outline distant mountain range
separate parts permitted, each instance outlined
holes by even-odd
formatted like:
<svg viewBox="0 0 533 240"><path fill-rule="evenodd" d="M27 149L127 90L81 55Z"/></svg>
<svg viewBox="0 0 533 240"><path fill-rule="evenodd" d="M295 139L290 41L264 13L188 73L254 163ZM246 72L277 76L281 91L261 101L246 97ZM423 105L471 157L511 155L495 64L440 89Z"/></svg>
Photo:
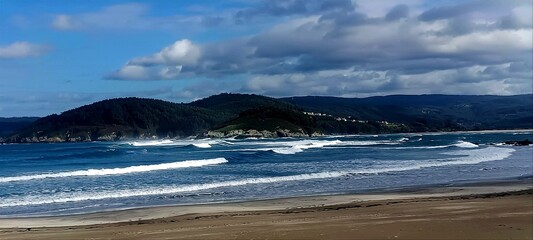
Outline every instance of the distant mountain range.
<svg viewBox="0 0 533 240"><path fill-rule="evenodd" d="M14 133L28 126L39 118L37 117L20 117L4 118L0 117L0 136L6 136Z"/></svg>
<svg viewBox="0 0 533 240"><path fill-rule="evenodd" d="M132 98L109 99L67 111L59 115L55 114L38 119L32 118L5 119L0 118L0 132L3 142L52 142L107 141L142 138L207 137L281 137L290 136L299 137L329 134L350 134L437 131L475 130L496 129L533 129L533 95L499 96L427 95L399 95L363 98L314 97L293 97L277 99L258 95L224 93L186 104L181 104L152 99Z"/></svg>

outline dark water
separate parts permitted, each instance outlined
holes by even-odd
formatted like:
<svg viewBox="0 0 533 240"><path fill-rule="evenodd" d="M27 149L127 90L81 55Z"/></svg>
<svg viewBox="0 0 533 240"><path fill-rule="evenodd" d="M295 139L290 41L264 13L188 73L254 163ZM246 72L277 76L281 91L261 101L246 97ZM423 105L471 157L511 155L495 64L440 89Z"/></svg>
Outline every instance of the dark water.
<svg viewBox="0 0 533 240"><path fill-rule="evenodd" d="M523 132L493 132L434 134L408 134L365 136L345 136L308 139L182 140L169 140L146 142L0 145L0 216L57 215L136 207L173 204L191 204L350 192L361 192L375 189L451 183L458 181L480 182L495 179L529 176L533 174L533 146L515 147L496 144L508 140L533 139L533 131Z"/></svg>

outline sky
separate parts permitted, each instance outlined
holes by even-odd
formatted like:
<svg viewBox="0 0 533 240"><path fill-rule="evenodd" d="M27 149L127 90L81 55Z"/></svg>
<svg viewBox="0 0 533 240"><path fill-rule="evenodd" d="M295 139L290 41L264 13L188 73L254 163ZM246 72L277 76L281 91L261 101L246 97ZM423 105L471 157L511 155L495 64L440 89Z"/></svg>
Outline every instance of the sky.
<svg viewBox="0 0 533 240"><path fill-rule="evenodd" d="M0 0L0 117L27 116L45 116L104 99L122 97L140 97L161 99L176 102L188 102L222 92L251 93L277 97L314 95L321 96L358 97L399 94L449 94L502 95L529 94L533 92L533 25L532 0L305 0L240 0L210 1L175 0L149 1L57 0L53 1L23 0Z"/></svg>

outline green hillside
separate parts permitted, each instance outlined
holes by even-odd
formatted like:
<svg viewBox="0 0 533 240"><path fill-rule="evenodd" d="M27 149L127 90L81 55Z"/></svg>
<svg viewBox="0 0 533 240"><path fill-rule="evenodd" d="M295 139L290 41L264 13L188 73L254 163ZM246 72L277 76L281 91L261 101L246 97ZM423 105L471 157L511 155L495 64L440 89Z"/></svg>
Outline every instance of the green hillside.
<svg viewBox="0 0 533 240"><path fill-rule="evenodd" d="M126 139L204 136L252 135L267 136L306 136L324 134L391 133L400 132L441 131L533 128L533 95L501 96L474 96L428 95L411 96L403 95L363 98L307 97L295 97L279 99L256 95L226 93L213 96L187 104L180 104L160 100L136 98L122 98L105 100L67 111L58 115L54 114L37 120L0 141L9 142L52 142L75 141L109 141Z"/></svg>
<svg viewBox="0 0 533 240"><path fill-rule="evenodd" d="M56 138L67 141L114 140L126 138L148 137L152 136L163 137L187 137L209 129L216 124L227 119L211 110L192 106L151 99L129 98L120 98L101 101L64 112L59 115L54 114L40 119L18 133L10 137L13 141L21 141L25 138L41 139L46 138Z"/></svg>
<svg viewBox="0 0 533 240"><path fill-rule="evenodd" d="M315 133L321 133L321 130L317 129L316 124L316 119L285 105L275 107L271 106L250 109L241 112L237 118L225 123L223 127L213 130L216 132L227 134L232 131L246 131L253 130L261 132L264 131L272 133L275 136L309 136Z"/></svg>
<svg viewBox="0 0 533 240"><path fill-rule="evenodd" d="M2 136L6 136L14 133L29 125L38 119L40 119L36 117L13 117L9 118L0 118L0 137Z"/></svg>
<svg viewBox="0 0 533 240"><path fill-rule="evenodd" d="M533 128L533 95L499 96L430 95L394 95L380 97L358 98L314 97L294 97L281 99L299 106L308 111L320 112L337 116L345 117L350 116L356 119L394 122L408 124L412 131L466 130L487 129L506 129Z"/></svg>

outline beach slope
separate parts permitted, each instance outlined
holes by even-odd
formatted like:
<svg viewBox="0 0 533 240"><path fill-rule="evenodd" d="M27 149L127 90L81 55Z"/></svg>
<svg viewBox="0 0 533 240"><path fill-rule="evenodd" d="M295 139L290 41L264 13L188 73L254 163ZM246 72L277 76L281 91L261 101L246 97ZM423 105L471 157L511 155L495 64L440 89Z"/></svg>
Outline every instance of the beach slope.
<svg viewBox="0 0 533 240"><path fill-rule="evenodd" d="M520 183L473 186L431 188L378 194L322 196L196 206L161 207L58 217L38 218L0 219L0 239L533 239L533 191L530 183ZM35 227L31 225L40 225L46 227Z"/></svg>

